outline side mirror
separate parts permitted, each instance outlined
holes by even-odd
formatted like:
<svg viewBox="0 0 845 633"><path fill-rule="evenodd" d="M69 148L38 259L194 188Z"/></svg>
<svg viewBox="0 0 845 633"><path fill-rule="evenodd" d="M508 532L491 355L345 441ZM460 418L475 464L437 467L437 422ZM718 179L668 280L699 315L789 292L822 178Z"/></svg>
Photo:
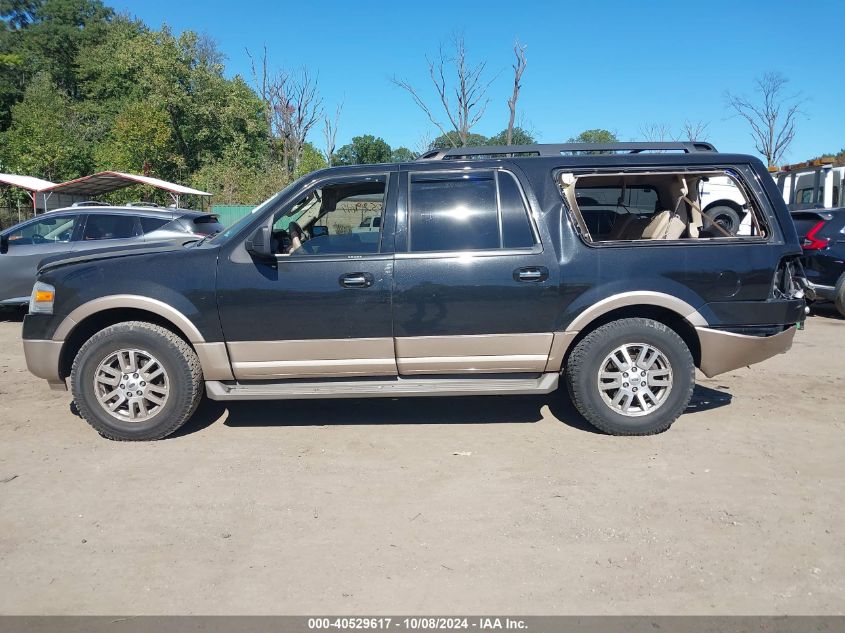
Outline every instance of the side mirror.
<svg viewBox="0 0 845 633"><path fill-rule="evenodd" d="M257 257L264 258L273 258L274 254L272 250L270 226L261 226L246 240L245 245L246 250Z"/></svg>
<svg viewBox="0 0 845 633"><path fill-rule="evenodd" d="M314 238L330 234L327 226L312 226L310 230L311 237Z"/></svg>
<svg viewBox="0 0 845 633"><path fill-rule="evenodd" d="M9 246L9 239L7 235L2 235L0 238L0 254L4 254L8 252Z"/></svg>

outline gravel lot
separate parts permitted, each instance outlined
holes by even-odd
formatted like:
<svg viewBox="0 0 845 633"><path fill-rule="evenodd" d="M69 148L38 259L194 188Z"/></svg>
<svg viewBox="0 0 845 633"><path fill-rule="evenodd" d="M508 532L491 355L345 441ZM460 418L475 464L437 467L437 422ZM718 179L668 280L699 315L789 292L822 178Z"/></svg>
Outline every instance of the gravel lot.
<svg viewBox="0 0 845 633"><path fill-rule="evenodd" d="M810 318L790 353L754 367L699 381L692 407L667 434L645 438L615 438L593 432L573 411L566 396L243 403L226 408L206 401L197 419L175 437L155 443L115 443L103 439L69 411L70 394L53 392L25 371L18 321L0 322L0 614L221 614L225 613L658 614L842 614L845 610L845 424L845 322L828 311Z"/></svg>

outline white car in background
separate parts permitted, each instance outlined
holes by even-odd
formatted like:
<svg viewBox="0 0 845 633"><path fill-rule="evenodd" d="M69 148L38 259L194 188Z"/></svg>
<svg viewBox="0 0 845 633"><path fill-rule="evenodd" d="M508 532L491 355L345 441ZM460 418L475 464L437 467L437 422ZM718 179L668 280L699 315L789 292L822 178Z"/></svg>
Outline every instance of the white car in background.
<svg viewBox="0 0 845 633"><path fill-rule="evenodd" d="M373 232L378 233L380 229L381 217L379 216L374 216L372 217L368 217L361 221L358 227L354 227L352 230L353 233L366 233Z"/></svg>

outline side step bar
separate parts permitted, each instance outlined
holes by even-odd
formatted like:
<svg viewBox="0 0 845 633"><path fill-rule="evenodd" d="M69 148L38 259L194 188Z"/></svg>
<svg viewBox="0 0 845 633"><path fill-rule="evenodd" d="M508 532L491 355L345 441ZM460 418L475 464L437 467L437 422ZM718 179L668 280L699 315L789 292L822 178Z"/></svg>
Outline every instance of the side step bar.
<svg viewBox="0 0 845 633"><path fill-rule="evenodd" d="M511 395L546 394L556 390L560 374L553 372L530 378L447 378L411 379L401 378L377 380L304 382L291 382L287 381L252 383L246 382L240 383L213 381L205 382L208 397L213 400L257 400L373 397L393 397Z"/></svg>

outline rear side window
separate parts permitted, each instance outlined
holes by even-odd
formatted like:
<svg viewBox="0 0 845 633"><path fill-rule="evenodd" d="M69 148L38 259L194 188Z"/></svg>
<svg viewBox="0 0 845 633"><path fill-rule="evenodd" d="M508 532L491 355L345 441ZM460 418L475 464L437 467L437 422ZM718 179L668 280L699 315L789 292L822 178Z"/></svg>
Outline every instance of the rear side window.
<svg viewBox="0 0 845 633"><path fill-rule="evenodd" d="M141 216L140 220L142 231L144 234L152 232L166 225L169 221L168 219L149 217L145 217Z"/></svg>
<svg viewBox="0 0 845 633"><path fill-rule="evenodd" d="M135 216L127 215L99 214L90 213L87 218L83 238L85 240L127 239L135 236L139 234Z"/></svg>
<svg viewBox="0 0 845 633"><path fill-rule="evenodd" d="M529 247L536 243L523 199L515 179L509 174L485 169L471 172L426 174L410 174L410 251L418 252L466 251Z"/></svg>
<svg viewBox="0 0 845 633"><path fill-rule="evenodd" d="M504 248L529 248L535 244L535 239L527 209L518 185L513 175L505 172L499 172L499 191L501 210Z"/></svg>

